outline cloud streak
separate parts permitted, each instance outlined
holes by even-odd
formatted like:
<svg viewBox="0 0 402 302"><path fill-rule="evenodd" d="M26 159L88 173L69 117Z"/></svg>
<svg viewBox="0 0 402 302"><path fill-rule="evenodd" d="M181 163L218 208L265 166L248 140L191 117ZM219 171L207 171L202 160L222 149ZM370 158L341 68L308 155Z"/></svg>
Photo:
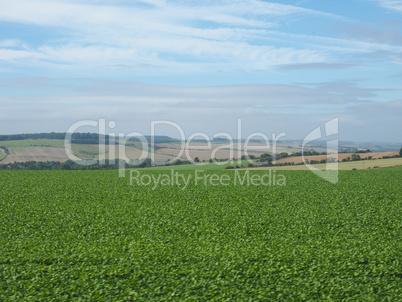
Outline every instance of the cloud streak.
<svg viewBox="0 0 402 302"><path fill-rule="evenodd" d="M393 10L400 12L402 12L402 1L400 0L377 0L380 5L385 8Z"/></svg>
<svg viewBox="0 0 402 302"><path fill-rule="evenodd" d="M355 1L356 9L349 9L350 2L341 0L335 9L331 2L300 1L296 6L256 0L209 0L203 1L159 0L123 1L101 0L14 0L3 1L0 11L0 20L3 30L0 34L0 127L4 133L39 131L63 131L72 123L80 119L106 117L118 121L124 131L132 130L132 123L137 127L154 119L169 119L185 124L189 132L205 127L209 131L234 122L238 116L250 120L249 130L257 131L270 128L279 131L294 131L295 137L331 117L342 117L347 126L368 125L372 129L376 123L397 127L398 120L374 117L375 111L394 117L399 108L399 77L402 60L402 34L398 18L402 1L380 0ZM363 131L352 130L346 134L362 135ZM398 137L395 130L389 137Z"/></svg>
<svg viewBox="0 0 402 302"><path fill-rule="evenodd" d="M385 44L364 42L295 34L270 30L285 21L296 19L300 16L312 16L337 20L343 17L319 11L293 6L254 0L250 1L218 1L190 2L185 5L179 5L166 1L144 1L151 6L141 6L139 1L128 7L113 6L108 2L99 4L79 4L73 1L56 1L36 0L34 6L31 0L5 1L0 12L0 20L52 27L61 32L61 38L53 41L44 41L39 47L25 46L23 50L15 49L15 45L6 41L0 42L0 60L14 64L28 64L41 62L62 68L66 65L74 65L78 68L93 68L103 62L107 65L130 64L135 65L161 66L179 71L188 72L195 69L204 70L209 68L208 64L215 64L217 69L233 69L232 67L242 70L273 70L275 65L295 64L332 63L335 54L353 52L366 52L370 50L395 50L394 46ZM71 30L68 37L63 37L63 29ZM294 45L287 45L290 38Z"/></svg>

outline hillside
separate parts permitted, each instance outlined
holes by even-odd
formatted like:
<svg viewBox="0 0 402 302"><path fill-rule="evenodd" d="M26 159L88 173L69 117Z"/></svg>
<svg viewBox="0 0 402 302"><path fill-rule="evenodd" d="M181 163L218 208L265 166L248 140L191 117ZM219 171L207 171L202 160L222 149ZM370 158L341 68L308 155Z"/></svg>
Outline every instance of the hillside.
<svg viewBox="0 0 402 302"><path fill-rule="evenodd" d="M377 152L363 153L359 154L362 160L363 159L367 159L371 156L371 159L381 159L384 157L390 157L398 155L400 153L395 151L396 152ZM282 158L276 161L276 163L291 163L298 164L303 163L303 157L302 156L298 156L296 157L292 157ZM308 162L325 160L327 157L327 155L316 155L312 156L305 156L304 159L308 161ZM338 160L341 161L348 159L346 158L351 158L354 153L342 153L338 154Z"/></svg>
<svg viewBox="0 0 402 302"><path fill-rule="evenodd" d="M184 142L165 136L156 136L151 138L155 141L154 145L147 145L147 158L151 158L156 162L162 162L173 161L178 155L183 160L194 160L197 156L200 161L209 161L212 157L219 160L236 159L246 155L258 157L263 153L272 153L272 145L266 145L257 141L252 142L247 145L243 142L234 142L232 147L228 141L214 140L209 146L206 142L198 141L193 141L183 150ZM70 159L66 152L64 138L66 133L41 133L33 134L0 135L0 164L8 164L16 162L26 162L30 161L41 162L52 161L65 162ZM92 133L74 133L71 142L72 151L75 156L83 160L96 160L103 158L111 160L125 158L134 161L144 157L142 144L135 138L131 140L124 146L117 141L109 140L108 136L103 137L106 144L99 145L99 135ZM278 143L276 147L276 153L289 154L301 154L301 141L284 141ZM369 157L376 159L398 155L396 144L384 145L384 149L392 149L396 151L360 153L362 159ZM280 158L276 163L281 164L289 163L300 164L304 159L300 156ZM346 141L344 145L340 145L340 150L362 150L363 144L355 144ZM314 155L304 157L309 162L318 163L326 158L326 155ZM322 144L307 146L306 150L321 153L326 151ZM339 153L339 162L351 157L353 153ZM145 137L150 142L151 137ZM375 148L380 151L381 146Z"/></svg>

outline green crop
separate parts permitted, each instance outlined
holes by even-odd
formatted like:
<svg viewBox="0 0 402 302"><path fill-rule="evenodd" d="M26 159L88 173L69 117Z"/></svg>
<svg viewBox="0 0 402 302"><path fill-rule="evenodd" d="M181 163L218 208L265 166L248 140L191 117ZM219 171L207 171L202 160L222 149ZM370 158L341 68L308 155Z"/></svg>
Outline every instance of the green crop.
<svg viewBox="0 0 402 302"><path fill-rule="evenodd" d="M130 177L118 178L118 171L0 171L0 301L130 301L134 300L245 301L273 300L286 301L298 300L333 301L402 301L402 168L362 171L340 171L340 184L329 184L308 171L280 171L286 178L286 186L249 186L230 183L226 186L196 185L193 179L185 190L176 185L159 186L154 189L150 186L130 185ZM233 176L237 171L218 171L214 174ZM143 171L156 176L167 171ZM267 171L252 171L253 175L263 175ZM195 172L180 172L188 175Z"/></svg>

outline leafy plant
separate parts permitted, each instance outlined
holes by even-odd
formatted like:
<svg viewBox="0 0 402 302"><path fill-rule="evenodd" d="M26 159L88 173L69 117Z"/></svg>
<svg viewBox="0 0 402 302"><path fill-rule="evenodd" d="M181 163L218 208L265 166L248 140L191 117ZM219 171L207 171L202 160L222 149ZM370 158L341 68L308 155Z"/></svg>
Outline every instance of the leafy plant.
<svg viewBox="0 0 402 302"><path fill-rule="evenodd" d="M93 301L170 300L185 300L198 301L271 300L290 301L294 300L399 301L402 297L402 206L402 168L361 171L341 171L339 185L329 184L307 171L283 171L288 186L256 186L236 185L206 186L192 178L186 190L174 184L156 187L134 184L130 187L130 178L118 178L118 171L0 171L0 301L60 301L83 300ZM216 175L232 177L245 171L232 170L214 171ZM145 171L150 177L164 175L167 171ZM266 171L251 171L252 175L264 176ZM194 171L182 172L183 176L194 175Z"/></svg>

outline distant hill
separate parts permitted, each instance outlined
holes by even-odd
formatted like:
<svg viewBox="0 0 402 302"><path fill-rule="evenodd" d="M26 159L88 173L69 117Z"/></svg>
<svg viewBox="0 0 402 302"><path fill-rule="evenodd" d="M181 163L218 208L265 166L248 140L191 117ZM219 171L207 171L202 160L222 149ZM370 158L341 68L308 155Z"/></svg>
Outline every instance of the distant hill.
<svg viewBox="0 0 402 302"><path fill-rule="evenodd" d="M64 140L67 134L68 133L58 133L52 132L50 133L44 133L24 134L4 135L0 135L0 143L3 141L23 140L34 139L41 139L60 140ZM76 144L99 144L100 139L104 139L105 143L108 144L110 137L109 135L101 135L97 133L72 133L71 143ZM145 136L145 139L149 142L153 141L156 143L168 143L177 141L177 140L167 136ZM129 141L134 142L140 142L140 138L130 138Z"/></svg>
<svg viewBox="0 0 402 302"><path fill-rule="evenodd" d="M73 154L81 160L94 160L105 159L109 160L122 159L135 161L145 157L143 150L147 152L147 157L152 159L157 163L166 162L174 160L179 156L183 160L195 159L196 157L201 161L209 161L212 157L222 161L231 158L236 159L246 155L258 157L263 153L272 153L273 145L267 145L259 141L250 142L246 145L244 141L234 141L234 147L230 148L228 139L216 138L209 144L202 140L193 140L187 147L186 152L182 152L183 142L167 136L144 136L148 143L144 147L139 138L131 138L128 143L124 145L107 134L103 137L96 133L72 133L71 145ZM65 162L71 159L64 148L66 133L59 133L52 132L46 133L0 135L0 164L12 164L16 162L43 162L50 161ZM396 144L368 144L348 142L339 142L340 160L352 155L346 153L362 152L369 149L374 153L370 155L374 158L380 158L391 155L374 152L398 152L402 145ZM301 157L291 158L287 155L301 155L302 149L302 141L280 141L276 147L276 155L286 155L278 157L278 163L297 162L302 161ZM326 141L318 141L313 144L310 144L304 148L304 156L310 156L307 160L320 161L326 156ZM99 144L100 138L106 145ZM122 157L121 151L125 151Z"/></svg>

